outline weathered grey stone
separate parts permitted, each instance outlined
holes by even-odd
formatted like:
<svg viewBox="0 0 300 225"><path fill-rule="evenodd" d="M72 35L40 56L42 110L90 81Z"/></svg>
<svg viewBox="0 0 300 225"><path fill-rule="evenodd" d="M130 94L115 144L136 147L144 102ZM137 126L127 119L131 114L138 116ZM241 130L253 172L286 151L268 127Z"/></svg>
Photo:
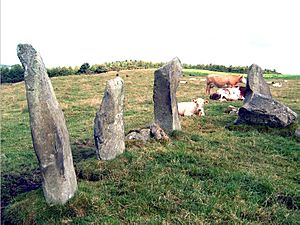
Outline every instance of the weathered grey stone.
<svg viewBox="0 0 300 225"><path fill-rule="evenodd" d="M249 69L247 78L245 96L245 101L243 102L247 102L249 97L254 93L258 93L266 96L267 97L272 98L271 92L269 86L266 82L263 77L263 71L258 65L254 64L252 64Z"/></svg>
<svg viewBox="0 0 300 225"><path fill-rule="evenodd" d="M289 108L285 106L281 103L273 99L257 93L254 93L244 105L240 108L238 113L239 117L235 124L247 123L245 124L261 125L265 125L271 127L285 127L296 121L298 115Z"/></svg>
<svg viewBox="0 0 300 225"><path fill-rule="evenodd" d="M131 131L127 134L125 139L130 140L141 140L145 142L149 140L150 140L151 136L150 135L150 129L140 129L142 130L137 130Z"/></svg>
<svg viewBox="0 0 300 225"><path fill-rule="evenodd" d="M42 177L42 185L45 198L48 203L57 204L63 204L72 197L77 189L76 175L74 169L72 156L69 139L69 134L65 122L63 113L57 101L52 85L41 57L37 51L30 45L26 44L19 44L17 48L17 54L25 70L24 75L27 99L30 118L30 123L32 138L34 149L38 159Z"/></svg>
<svg viewBox="0 0 300 225"><path fill-rule="evenodd" d="M177 88L179 84L180 77L182 76L182 69L180 61L178 58L174 58L173 60L165 65L161 68L155 71L154 88L153 92L154 110L154 119L157 124L164 130L168 133L172 132L174 130L181 130L180 120L179 120L177 104L176 93Z"/></svg>
<svg viewBox="0 0 300 225"><path fill-rule="evenodd" d="M263 78L262 74L262 70L258 65L253 64L250 68L248 73L246 89L246 94L243 106L239 109L238 118L235 122L235 124L241 124L243 123L255 125L263 125L271 127L285 127L296 121L297 117L297 114L287 107L281 103L273 99L268 85Z"/></svg>
<svg viewBox="0 0 300 225"><path fill-rule="evenodd" d="M168 136L160 126L154 123L147 128L144 128L140 130L133 130L129 132L126 136L126 139L129 140L141 140L145 142L150 140L153 139L157 141L163 140L164 141L169 141L169 137Z"/></svg>
<svg viewBox="0 0 300 225"><path fill-rule="evenodd" d="M112 79L107 82L106 88L101 105L99 109L96 114L94 122L94 138L95 140L97 159L108 160L114 159L118 155L122 153L125 149L125 145L124 138L125 140L124 127L123 117L124 105L124 82L121 77L117 77Z"/></svg>
<svg viewBox="0 0 300 225"><path fill-rule="evenodd" d="M168 136L162 128L157 124L154 123L150 125L150 132L152 137L156 140L158 140L169 141L169 137Z"/></svg>

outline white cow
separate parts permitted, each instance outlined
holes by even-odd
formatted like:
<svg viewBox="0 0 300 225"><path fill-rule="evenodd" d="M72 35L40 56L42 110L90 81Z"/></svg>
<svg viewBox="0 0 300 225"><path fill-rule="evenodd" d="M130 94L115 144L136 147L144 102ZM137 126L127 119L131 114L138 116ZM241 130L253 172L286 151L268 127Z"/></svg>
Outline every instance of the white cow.
<svg viewBox="0 0 300 225"><path fill-rule="evenodd" d="M204 104L207 104L208 102L208 101L201 98L196 99L192 100L192 102L182 102L178 103L178 114L181 116L191 116L195 114L196 115L200 116L204 116L205 115L204 110Z"/></svg>
<svg viewBox="0 0 300 225"><path fill-rule="evenodd" d="M241 93L240 87L234 87L232 88L225 88L219 89L217 90L217 94L220 95L219 101L230 101L243 100L244 98L244 97Z"/></svg>

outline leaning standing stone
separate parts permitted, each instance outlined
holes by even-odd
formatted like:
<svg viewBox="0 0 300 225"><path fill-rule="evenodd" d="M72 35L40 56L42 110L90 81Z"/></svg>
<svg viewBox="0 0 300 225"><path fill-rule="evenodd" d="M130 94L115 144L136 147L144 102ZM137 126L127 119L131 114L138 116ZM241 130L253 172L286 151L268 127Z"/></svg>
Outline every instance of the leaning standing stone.
<svg viewBox="0 0 300 225"><path fill-rule="evenodd" d="M176 93L180 78L182 75L182 69L180 61L178 58L174 58L172 61L165 65L161 68L155 71L155 75L153 95L154 107L154 119L157 124L164 130L168 133L172 132L174 130L181 130L180 120L179 120L177 104Z"/></svg>
<svg viewBox="0 0 300 225"><path fill-rule="evenodd" d="M45 198L48 203L59 204L63 204L72 197L77 189L76 175L74 169L72 156L69 139L69 134L65 122L63 113L57 101L52 85L41 57L37 51L30 45L26 44L19 44L17 50L18 56L25 70L24 75L25 85L30 118L30 124L34 149L38 159L42 177L42 185Z"/></svg>
<svg viewBox="0 0 300 225"><path fill-rule="evenodd" d="M124 124L123 120L124 102L124 81L119 77L115 77L117 78L112 79L107 82L106 88L102 102L100 107L96 114L94 122L94 138L95 140L97 159L108 160L114 159L118 155L122 153L125 149L125 143Z"/></svg>
<svg viewBox="0 0 300 225"><path fill-rule="evenodd" d="M269 86L266 82L263 77L263 71L258 65L254 64L252 64L249 69L247 78L245 96L245 101L248 101L248 97L249 99L253 93L258 93L268 98L272 98L271 92Z"/></svg>

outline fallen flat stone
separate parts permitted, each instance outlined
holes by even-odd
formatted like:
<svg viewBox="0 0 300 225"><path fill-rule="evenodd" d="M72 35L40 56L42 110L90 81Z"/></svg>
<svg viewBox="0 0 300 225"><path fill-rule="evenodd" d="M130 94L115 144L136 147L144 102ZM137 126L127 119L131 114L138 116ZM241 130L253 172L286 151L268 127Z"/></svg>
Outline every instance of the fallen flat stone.
<svg viewBox="0 0 300 225"><path fill-rule="evenodd" d="M174 130L181 130L180 120L179 120L177 104L176 92L179 84L180 78L182 75L182 67L179 58L175 58L161 68L155 71L154 76L155 76L154 83L153 95L154 107L154 120L162 129L168 133L170 133Z"/></svg>
<svg viewBox="0 0 300 225"><path fill-rule="evenodd" d="M263 125L271 127L285 127L296 121L297 117L296 113L281 103L271 98L256 93L252 95L250 99L240 108L238 113L239 117L235 124L244 123L254 125Z"/></svg>
<svg viewBox="0 0 300 225"><path fill-rule="evenodd" d="M124 138L125 140L124 127L123 117L124 107L124 82L122 78L118 77L112 79L107 82L106 87L101 105L99 109L96 114L94 122L94 137L96 148L96 154L98 159L105 160L109 160L114 159L117 155L122 154L125 149L125 145Z"/></svg>
<svg viewBox="0 0 300 225"><path fill-rule="evenodd" d="M278 128L286 127L297 120L297 114L289 108L281 103L273 99L268 85L263 78L263 70L257 65L253 64L249 69L247 79L246 89L245 91L246 95L244 101L244 105L240 108L238 113L239 117L235 122L235 124L242 124L261 125Z"/></svg>
<svg viewBox="0 0 300 225"><path fill-rule="evenodd" d="M31 45L25 44L19 44L17 48L17 54L25 70L24 74L25 86L30 119L30 125L34 149L38 159L42 177L42 185L45 198L48 203L55 204L63 204L72 197L77 189L77 183L70 146L69 135L65 122L64 116L56 98L52 85L47 73L46 68L40 55Z"/></svg>

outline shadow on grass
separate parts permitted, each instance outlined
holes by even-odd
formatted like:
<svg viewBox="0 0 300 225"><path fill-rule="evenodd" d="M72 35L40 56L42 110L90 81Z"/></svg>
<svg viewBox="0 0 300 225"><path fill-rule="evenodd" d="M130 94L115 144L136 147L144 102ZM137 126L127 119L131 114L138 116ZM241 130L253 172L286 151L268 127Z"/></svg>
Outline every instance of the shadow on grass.
<svg viewBox="0 0 300 225"><path fill-rule="evenodd" d="M29 170L23 169L27 172L17 173L13 172L9 173L1 174L1 215L3 215L2 211L3 212L6 207L11 201L14 197L22 193L29 192L37 189L41 187L42 181L39 168L33 170ZM95 150L93 146L90 142L80 142L71 145L72 152L74 163L76 169L76 164L83 160L91 158L95 158Z"/></svg>
<svg viewBox="0 0 300 225"><path fill-rule="evenodd" d="M243 124L239 125L235 125L234 122L233 122L226 124L225 128L231 131L247 132L256 131L263 133L271 134L286 137L293 137L295 133L295 132L299 125L298 123L294 123L284 128L272 128L267 126L257 125L249 125Z"/></svg>
<svg viewBox="0 0 300 225"><path fill-rule="evenodd" d="M72 153L74 164L79 163L80 161L96 157L96 154L95 147L92 141L90 140L86 140L88 141L80 141L72 144L71 149L72 147Z"/></svg>
<svg viewBox="0 0 300 225"><path fill-rule="evenodd" d="M3 213L8 204L9 204L14 197L22 193L23 193L38 189L41 185L41 180L40 171L38 168L33 170L27 171L24 173L17 174L15 173L11 173L1 174L1 221L3 221Z"/></svg>

